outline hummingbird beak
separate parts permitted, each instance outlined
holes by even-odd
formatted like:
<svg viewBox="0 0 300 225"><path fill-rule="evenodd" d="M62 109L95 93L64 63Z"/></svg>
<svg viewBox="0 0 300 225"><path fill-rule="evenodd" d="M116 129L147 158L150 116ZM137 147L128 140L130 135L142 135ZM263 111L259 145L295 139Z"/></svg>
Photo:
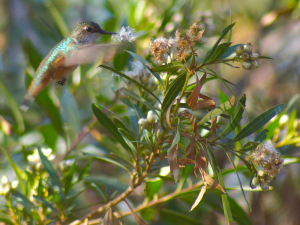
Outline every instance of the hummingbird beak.
<svg viewBox="0 0 300 225"><path fill-rule="evenodd" d="M101 29L99 32L101 34L106 34L110 35L119 34L114 32L105 31Z"/></svg>

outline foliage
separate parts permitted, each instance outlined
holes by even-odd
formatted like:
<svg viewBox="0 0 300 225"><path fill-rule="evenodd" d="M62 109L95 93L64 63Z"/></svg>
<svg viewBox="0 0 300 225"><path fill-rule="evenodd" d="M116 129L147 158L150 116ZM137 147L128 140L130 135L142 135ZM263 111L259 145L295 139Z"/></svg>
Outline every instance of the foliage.
<svg viewBox="0 0 300 225"><path fill-rule="evenodd" d="M246 95L238 96L231 88L233 83L215 71L216 65L222 64L233 67L230 63L240 62L244 69L256 68L258 57L251 61L252 46L248 44L232 44L231 37L235 23L231 23L222 30L211 48L201 41L203 30L193 24L185 34L175 32L175 38L160 38L150 41L150 55L138 54L132 49L115 57L113 64L103 63L96 70L111 71L115 77L108 82L112 82L113 97L109 98L101 93L97 93L95 66L83 66L78 73L85 74L84 80L77 83L73 80L69 86L63 90L59 104L53 93L53 87L46 88L36 99L36 105L25 114L20 111L14 98L0 81L0 86L12 116L1 115L1 152L5 157L0 166L10 165L19 182L3 178L0 194L4 196L5 202L0 209L0 221L6 224L98 224L119 224L123 221L141 224L155 220L155 215L159 215L160 221L169 224L179 223L188 224L199 224L199 215L206 214L207 206L224 214L224 218L229 224L234 221L238 224L251 224L246 212L227 191L234 189L240 190L251 211L251 207L247 199L246 191L261 191L250 189L244 181L244 177L253 189L259 184L264 190L268 190L271 180L266 178L266 174L260 174L261 169L255 162L251 153L260 148L265 141L271 139L276 148L300 143L297 135L298 123L296 112L290 110L297 96L286 105L280 104L256 113L257 117L247 120ZM175 2L166 11L160 27L155 27L155 22L145 22L146 18L137 18L137 8L131 3L130 7L129 24L138 30L143 24L147 30L156 28L161 33L180 4ZM41 59L40 55L32 43L28 40L22 44L29 63L27 73L29 82ZM55 6L49 1L48 9L58 33L62 36L68 35L66 23ZM204 91L207 85L214 81L218 81L232 94L231 98L221 91L213 94L220 96L219 104ZM43 125L33 124L35 113L42 110L44 114ZM221 166L219 158L220 154L225 154L232 165L229 169ZM226 183L226 176L235 173L237 186L232 186ZM128 60L134 61L132 71L123 72ZM80 95L89 95L92 105L80 100ZM117 27L111 19L103 27ZM285 161L287 163L299 162L299 158L292 158ZM108 1L105 9L113 12L113 8ZM88 205L84 198L94 200ZM121 207L121 203L125 203L127 210ZM177 201L184 202L184 206L178 205ZM143 192L139 191L138 187L143 187ZM261 59L268 58L260 55ZM136 201L136 194L140 199ZM161 204L164 208L157 208Z"/></svg>

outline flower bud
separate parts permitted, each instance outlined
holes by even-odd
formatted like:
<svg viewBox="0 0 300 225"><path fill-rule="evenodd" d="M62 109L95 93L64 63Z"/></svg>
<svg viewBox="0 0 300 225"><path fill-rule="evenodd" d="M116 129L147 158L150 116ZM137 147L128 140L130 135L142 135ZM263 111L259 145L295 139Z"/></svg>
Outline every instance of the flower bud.
<svg viewBox="0 0 300 225"><path fill-rule="evenodd" d="M251 61L256 60L259 58L259 54L255 53L252 53L248 56L250 56L250 59Z"/></svg>
<svg viewBox="0 0 300 225"><path fill-rule="evenodd" d="M149 127L148 126L148 124L147 119L141 118L140 120L139 118L138 124L145 128Z"/></svg>
<svg viewBox="0 0 300 225"><path fill-rule="evenodd" d="M154 114L152 110L150 110L149 112L148 110L147 117L147 121L150 125L154 125L156 121Z"/></svg>
<svg viewBox="0 0 300 225"><path fill-rule="evenodd" d="M248 54L252 53L252 46L250 42L249 44L245 45L244 46L244 52L248 53Z"/></svg>
<svg viewBox="0 0 300 225"><path fill-rule="evenodd" d="M252 66L250 62L243 61L245 62L242 63L242 67L246 70L251 70L252 68Z"/></svg>
<svg viewBox="0 0 300 225"><path fill-rule="evenodd" d="M257 60L253 60L255 61L251 61L251 64L253 68L258 68L260 66Z"/></svg>
<svg viewBox="0 0 300 225"><path fill-rule="evenodd" d="M242 45L238 46L238 47L235 52L237 52L235 53L239 56L243 54L244 52L244 47L245 46Z"/></svg>
<svg viewBox="0 0 300 225"><path fill-rule="evenodd" d="M240 60L241 59L244 61L249 61L249 54L245 52L240 56Z"/></svg>
<svg viewBox="0 0 300 225"><path fill-rule="evenodd" d="M4 185L8 184L8 178L4 175L3 177L2 175L1 182L3 185Z"/></svg>
<svg viewBox="0 0 300 225"><path fill-rule="evenodd" d="M259 170L258 169L257 174L259 177L263 177L264 175L264 171L263 170Z"/></svg>
<svg viewBox="0 0 300 225"><path fill-rule="evenodd" d="M265 191L269 190L269 186L267 182L266 181L262 179L261 181L260 179L260 185L261 189Z"/></svg>
<svg viewBox="0 0 300 225"><path fill-rule="evenodd" d="M250 183L250 187L253 189L255 189L259 183L259 179L257 177L253 177Z"/></svg>

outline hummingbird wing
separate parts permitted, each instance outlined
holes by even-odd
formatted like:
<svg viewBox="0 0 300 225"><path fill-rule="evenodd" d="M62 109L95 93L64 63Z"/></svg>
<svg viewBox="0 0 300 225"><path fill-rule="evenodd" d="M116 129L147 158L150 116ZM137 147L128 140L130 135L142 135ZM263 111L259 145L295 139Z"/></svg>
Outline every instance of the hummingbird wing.
<svg viewBox="0 0 300 225"><path fill-rule="evenodd" d="M121 51L125 49L126 44L85 44L81 45L78 45L77 49L71 50L69 52L65 58L64 61L64 66L71 66L87 64L91 64L102 59L106 61L107 61L111 58L117 53L121 53Z"/></svg>

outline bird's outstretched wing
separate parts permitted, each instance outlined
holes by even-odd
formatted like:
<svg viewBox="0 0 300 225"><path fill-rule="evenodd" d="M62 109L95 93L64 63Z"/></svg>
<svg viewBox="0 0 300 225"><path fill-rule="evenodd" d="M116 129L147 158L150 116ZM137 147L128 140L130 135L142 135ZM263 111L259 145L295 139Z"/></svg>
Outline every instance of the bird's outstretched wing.
<svg viewBox="0 0 300 225"><path fill-rule="evenodd" d="M78 45L77 49L72 50L71 49L67 55L64 60L64 66L70 66L87 64L91 64L97 61L102 59L106 61L107 61L115 55L115 54L122 53L124 49L129 45L125 44L85 44L83 45Z"/></svg>

